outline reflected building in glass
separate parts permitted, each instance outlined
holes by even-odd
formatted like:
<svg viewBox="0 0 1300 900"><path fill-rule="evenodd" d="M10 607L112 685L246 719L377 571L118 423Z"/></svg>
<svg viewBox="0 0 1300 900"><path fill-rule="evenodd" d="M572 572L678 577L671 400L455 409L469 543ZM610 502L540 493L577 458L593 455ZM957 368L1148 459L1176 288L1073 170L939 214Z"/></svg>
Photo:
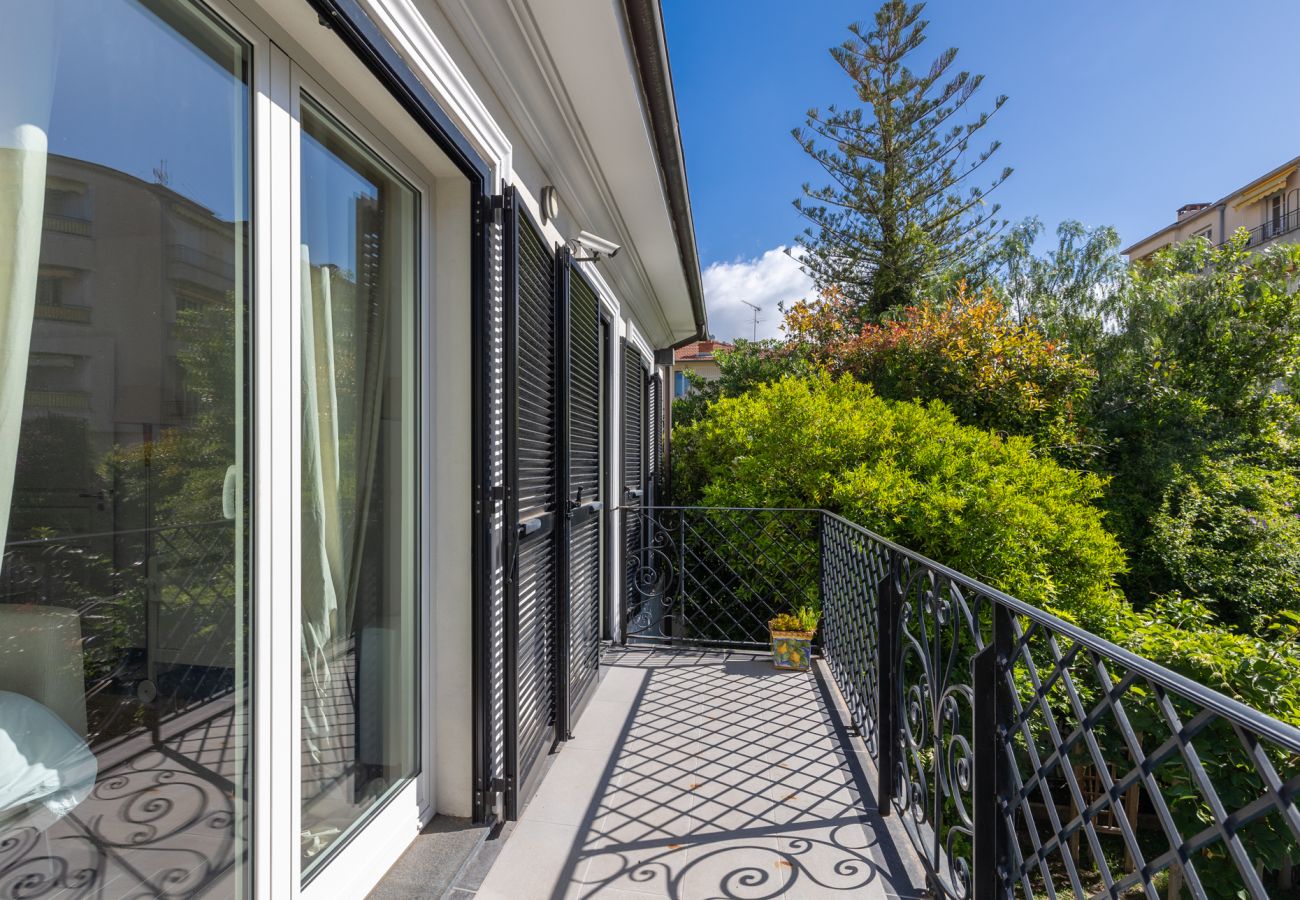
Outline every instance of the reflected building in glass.
<svg viewBox="0 0 1300 900"><path fill-rule="evenodd" d="M95 756L93 785L78 785L64 815L52 817L37 799L25 813L0 809L0 887L31 878L57 892L95 887L109 897L166 887L172 896L196 895L228 877L237 857L245 718L235 701L243 633L241 567L236 564L245 512L236 507L240 434L237 413L241 286L236 283L247 224L225 221L168 185L161 167L152 182L87 161L49 156L38 276L10 518L0 575L4 686L19 689L39 672L40 694Z"/></svg>

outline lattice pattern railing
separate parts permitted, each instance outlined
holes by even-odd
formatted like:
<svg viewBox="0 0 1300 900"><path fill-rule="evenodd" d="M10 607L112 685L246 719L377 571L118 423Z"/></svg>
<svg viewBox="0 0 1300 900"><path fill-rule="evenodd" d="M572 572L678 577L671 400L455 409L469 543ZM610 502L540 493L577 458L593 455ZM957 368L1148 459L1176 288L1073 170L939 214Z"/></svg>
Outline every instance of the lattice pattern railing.
<svg viewBox="0 0 1300 900"><path fill-rule="evenodd" d="M897 814L937 893L947 897L1036 896L1253 897L1285 896L1300 860L1300 730L1124 650L1088 632L898 546L835 515L815 510L640 509L646 536L634 568L638 606L628 612L633 639L735 646L762 644L766 618L814 599L823 613L819 639L828 668L881 774L876 797L883 812Z"/></svg>
<svg viewBox="0 0 1300 900"><path fill-rule="evenodd" d="M157 696L154 709L172 713L232 689L238 591L235 564L238 548L234 522L220 521L14 541L7 544L0 558L0 603L47 605L75 609L80 615L87 694L137 694L139 682L148 680ZM88 722L93 740L115 737L135 727L134 703L91 703Z"/></svg>
<svg viewBox="0 0 1300 900"><path fill-rule="evenodd" d="M625 534L632 534L639 522L641 538L633 560L626 568L630 582L629 603L625 618L629 640L754 647L767 645L767 621L776 614L818 600L817 570L819 513L807 510L747 510L665 507L624 508Z"/></svg>

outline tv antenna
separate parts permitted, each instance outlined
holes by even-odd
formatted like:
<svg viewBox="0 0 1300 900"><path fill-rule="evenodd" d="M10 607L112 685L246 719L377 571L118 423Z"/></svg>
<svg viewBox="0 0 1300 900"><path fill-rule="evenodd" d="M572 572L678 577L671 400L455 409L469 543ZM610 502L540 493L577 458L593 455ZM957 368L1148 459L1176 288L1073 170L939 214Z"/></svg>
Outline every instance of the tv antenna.
<svg viewBox="0 0 1300 900"><path fill-rule="evenodd" d="M756 340L757 325L759 320L760 307L747 301L740 301L753 310L753 333L752 340Z"/></svg>

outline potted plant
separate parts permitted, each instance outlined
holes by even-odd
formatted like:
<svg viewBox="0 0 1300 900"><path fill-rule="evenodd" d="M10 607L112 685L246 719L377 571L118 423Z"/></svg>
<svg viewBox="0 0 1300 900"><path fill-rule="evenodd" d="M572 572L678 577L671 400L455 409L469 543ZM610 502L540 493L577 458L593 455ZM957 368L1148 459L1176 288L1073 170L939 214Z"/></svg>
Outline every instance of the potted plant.
<svg viewBox="0 0 1300 900"><path fill-rule="evenodd" d="M769 621L772 656L775 668L789 670L809 670L811 661L811 645L819 620L819 612L809 604L800 607L793 613L781 613Z"/></svg>

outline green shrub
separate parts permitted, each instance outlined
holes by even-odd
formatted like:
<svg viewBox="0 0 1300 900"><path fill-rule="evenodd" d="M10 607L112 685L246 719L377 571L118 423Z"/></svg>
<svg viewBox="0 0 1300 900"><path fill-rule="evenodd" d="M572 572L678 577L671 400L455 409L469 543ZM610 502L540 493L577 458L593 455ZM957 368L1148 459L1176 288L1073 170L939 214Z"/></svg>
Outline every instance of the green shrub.
<svg viewBox="0 0 1300 900"><path fill-rule="evenodd" d="M1184 591L1201 599L1217 613L1217 621L1251 631L1287 609L1300 611L1300 480L1288 471L1264 468L1236 459L1202 461L1198 466L1173 478L1161 507L1152 520L1152 546L1176 583Z"/></svg>
<svg viewBox="0 0 1300 900"><path fill-rule="evenodd" d="M1036 455L1028 439L1008 438L961 424L944 405L883 401L864 383L821 375L803 379L788 378L756 388L745 396L718 400L701 421L675 432L676 480L685 500L718 506L825 507L931 558L1091 628L1100 630L1115 619L1119 602L1114 586L1125 557L1092 504L1104 487L1097 477L1063 468L1051 459Z"/></svg>

